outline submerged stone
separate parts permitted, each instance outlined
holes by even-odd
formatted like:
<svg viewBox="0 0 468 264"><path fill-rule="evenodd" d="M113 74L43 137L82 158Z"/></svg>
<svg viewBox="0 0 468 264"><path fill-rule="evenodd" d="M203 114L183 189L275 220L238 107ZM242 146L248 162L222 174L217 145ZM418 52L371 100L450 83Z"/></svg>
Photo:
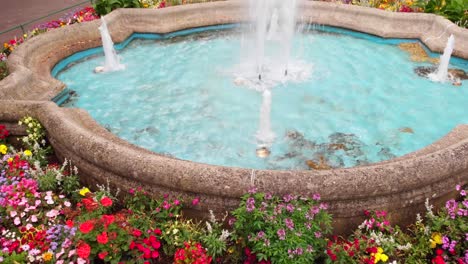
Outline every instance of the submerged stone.
<svg viewBox="0 0 468 264"><path fill-rule="evenodd" d="M407 133L414 134L414 130L412 128L408 127L403 127L398 130L403 133Z"/></svg>
<svg viewBox="0 0 468 264"><path fill-rule="evenodd" d="M332 168L328 163L324 157L325 156L321 156L320 155L318 163L312 160L306 160L306 163L310 169L319 170L327 170Z"/></svg>
<svg viewBox="0 0 468 264"><path fill-rule="evenodd" d="M411 61L418 62L429 62L435 64L439 63L439 59L437 58L433 58L429 57L425 50L422 48L420 44L415 42L416 43L402 43L398 45L400 49L401 49L409 53Z"/></svg>

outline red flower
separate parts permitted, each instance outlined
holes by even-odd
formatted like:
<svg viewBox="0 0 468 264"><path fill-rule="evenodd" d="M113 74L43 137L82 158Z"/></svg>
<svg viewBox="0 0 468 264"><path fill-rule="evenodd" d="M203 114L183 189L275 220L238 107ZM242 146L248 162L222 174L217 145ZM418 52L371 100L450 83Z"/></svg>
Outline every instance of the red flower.
<svg viewBox="0 0 468 264"><path fill-rule="evenodd" d="M140 237L142 234L142 232L140 230L136 229L134 229L132 233L132 235L136 237Z"/></svg>
<svg viewBox="0 0 468 264"><path fill-rule="evenodd" d="M94 226L92 222L93 221L87 221L83 223L82 223L79 228L82 233L86 234L93 230Z"/></svg>
<svg viewBox="0 0 468 264"><path fill-rule="evenodd" d="M102 232L101 234L97 235L97 242L101 244L106 244L108 241L108 237L106 232Z"/></svg>
<svg viewBox="0 0 468 264"><path fill-rule="evenodd" d="M102 260L106 259L105 258L108 254L108 252L102 252L98 254L98 257Z"/></svg>
<svg viewBox="0 0 468 264"><path fill-rule="evenodd" d="M154 232L156 235L162 235L162 231L159 229L155 229Z"/></svg>
<svg viewBox="0 0 468 264"><path fill-rule="evenodd" d="M86 210L91 211L93 211L98 208L98 205L96 201L95 201L91 198L83 198L82 201L86 209Z"/></svg>
<svg viewBox="0 0 468 264"><path fill-rule="evenodd" d="M104 207L108 207L112 205L113 204L112 200L108 197L103 197L100 201L101 203Z"/></svg>
<svg viewBox="0 0 468 264"><path fill-rule="evenodd" d="M431 262L435 264L445 264L445 262L442 256L439 255L437 256L434 258L433 258Z"/></svg>
<svg viewBox="0 0 468 264"><path fill-rule="evenodd" d="M88 259L89 256L91 251L91 247L86 243L82 241L80 241L78 246L77 249L77 253L79 257L84 259Z"/></svg>
<svg viewBox="0 0 468 264"><path fill-rule="evenodd" d="M443 250L439 248L439 249L436 250L436 255L441 256L443 254Z"/></svg>
<svg viewBox="0 0 468 264"><path fill-rule="evenodd" d="M114 215L103 215L101 218L102 222L103 222L105 227L107 227L115 221L115 219Z"/></svg>
<svg viewBox="0 0 468 264"><path fill-rule="evenodd" d="M71 220L68 220L67 219L66 224L69 228L73 228L74 224L75 223Z"/></svg>
<svg viewBox="0 0 468 264"><path fill-rule="evenodd" d="M132 250L136 247L136 243L133 241L132 240L129 246L129 249Z"/></svg>

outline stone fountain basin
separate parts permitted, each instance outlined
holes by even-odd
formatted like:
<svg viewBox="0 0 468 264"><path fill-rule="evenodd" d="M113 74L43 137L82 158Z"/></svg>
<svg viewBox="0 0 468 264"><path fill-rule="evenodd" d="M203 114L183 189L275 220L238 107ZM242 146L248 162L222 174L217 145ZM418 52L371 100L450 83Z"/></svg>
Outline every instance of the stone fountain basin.
<svg viewBox="0 0 468 264"><path fill-rule="evenodd" d="M156 196L166 193L188 199L200 197L202 202L191 211L202 216L210 209L221 212L235 208L238 204L240 196L253 185L264 191L278 194L297 193L308 195L319 192L328 204L335 220L334 226L337 233L345 233L362 221L362 210L367 209L387 210L393 223L406 224L414 219L416 212L424 211L424 202L428 198L437 206L456 194L453 186L468 183L468 125L460 125L440 140L422 149L399 158L370 165L351 168L316 171L283 171L257 170L209 165L171 158L137 147L113 135L94 121L85 110L60 108L50 100L62 92L66 85L52 77L51 71L58 62L74 53L102 45L98 29L100 20L61 28L36 37L23 44L9 57L8 65L12 74L0 82L0 123L5 123L14 135L25 134L15 123L25 115L35 116L44 124L50 141L59 159L70 158L79 169L83 181L91 187L109 180L111 185L124 191L139 186ZM302 3L299 16L304 23L314 23L350 29L388 38L405 38L420 39L431 51L442 52L447 38L451 33L457 39L453 54L468 60L468 30L460 28L444 18L431 14L393 13L371 8L308 1ZM133 33L166 33L190 28L242 22L248 13L245 1L225 1L206 4L194 4L157 10L143 9L119 9L105 17L113 39L116 43L124 41Z"/></svg>

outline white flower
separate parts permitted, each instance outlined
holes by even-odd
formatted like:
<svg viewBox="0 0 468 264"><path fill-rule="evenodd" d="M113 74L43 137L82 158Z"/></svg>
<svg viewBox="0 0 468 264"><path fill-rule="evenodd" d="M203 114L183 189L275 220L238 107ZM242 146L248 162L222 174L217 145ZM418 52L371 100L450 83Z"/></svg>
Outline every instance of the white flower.
<svg viewBox="0 0 468 264"><path fill-rule="evenodd" d="M220 237L220 241L226 241L226 239L230 236L230 232L228 230L224 230L223 228L222 233Z"/></svg>
<svg viewBox="0 0 468 264"><path fill-rule="evenodd" d="M206 222L207 229L210 234L212 233L212 227L210 223L208 222Z"/></svg>

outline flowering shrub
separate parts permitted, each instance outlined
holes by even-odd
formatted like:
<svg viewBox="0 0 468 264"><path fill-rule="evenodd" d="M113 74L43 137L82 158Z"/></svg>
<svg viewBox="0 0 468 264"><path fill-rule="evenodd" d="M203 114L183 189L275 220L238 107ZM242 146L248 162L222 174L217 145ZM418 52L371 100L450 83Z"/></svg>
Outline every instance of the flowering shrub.
<svg viewBox="0 0 468 264"><path fill-rule="evenodd" d="M202 247L200 243L195 243L185 242L184 244L184 248L177 249L177 250L174 256L174 263L177 264L189 263L196 264L207 264L211 263L212 259L212 257L208 256L205 249Z"/></svg>
<svg viewBox="0 0 468 264"><path fill-rule="evenodd" d="M269 194L261 193L257 193L255 189L251 189L249 193L243 196L239 208L233 212L235 219L233 224L235 235L249 248L248 252L254 253L259 261L271 261L274 263L286 263L290 262L303 263L313 263L316 258L320 257L326 246L325 236L331 232L331 217L326 211L327 205L320 202L320 195L316 194L311 199L304 197L292 195L285 195L281 198ZM254 256L248 259L254 261Z"/></svg>
<svg viewBox="0 0 468 264"><path fill-rule="evenodd" d="M0 48L0 80L6 77L9 73L7 67L6 62L10 53L26 40L45 32L50 30L68 25L90 21L99 18L95 11L92 7L84 7L70 13L65 16L65 17L38 25L32 30L20 37L16 37L7 42L4 43L2 48Z"/></svg>
<svg viewBox="0 0 468 264"><path fill-rule="evenodd" d="M142 189L132 190L122 204L116 198L118 191L113 194L109 186L99 186L95 192L79 185L76 171L67 161L61 166L48 164L41 167L39 160L48 160L39 156L42 151L18 150L5 143L9 132L0 124L1 141L0 150L0 263L93 263L97 262L114 263L166 263L170 259L177 263L317 263L416 263L445 263L468 264L468 201L466 187L456 186L459 198L449 200L440 212L435 213L427 200L425 219L418 215L416 223L405 233L397 226L392 226L385 211L365 212L366 219L349 238L325 238L330 232L331 217L326 211L327 206L320 202L320 196L316 193L311 199L292 195L277 197L252 190L242 198L239 208L232 212L233 217L228 221L233 230L226 230L224 224L228 214L218 220L213 213L205 224L182 218L182 201L166 195L160 199L153 199ZM45 132L37 120L27 117L20 122L28 128L27 145L34 141L37 149L42 149L45 145L36 143L45 139ZM196 205L201 201L196 197L191 204Z"/></svg>
<svg viewBox="0 0 468 264"><path fill-rule="evenodd" d="M8 138L9 132L8 130L7 130L5 125L0 125L0 143L5 143L6 141L7 136ZM3 153L1 154L6 154L4 153Z"/></svg>
<svg viewBox="0 0 468 264"><path fill-rule="evenodd" d="M446 202L445 206L439 213L435 214L427 201L426 205L427 209L425 220L418 215L418 219L412 231L415 238L415 250L409 251L406 258L411 261L423 257L430 257L432 263L440 264L447 263L468 264L468 204L467 189L457 185L456 189L459 193L461 198L458 200L452 199Z"/></svg>

